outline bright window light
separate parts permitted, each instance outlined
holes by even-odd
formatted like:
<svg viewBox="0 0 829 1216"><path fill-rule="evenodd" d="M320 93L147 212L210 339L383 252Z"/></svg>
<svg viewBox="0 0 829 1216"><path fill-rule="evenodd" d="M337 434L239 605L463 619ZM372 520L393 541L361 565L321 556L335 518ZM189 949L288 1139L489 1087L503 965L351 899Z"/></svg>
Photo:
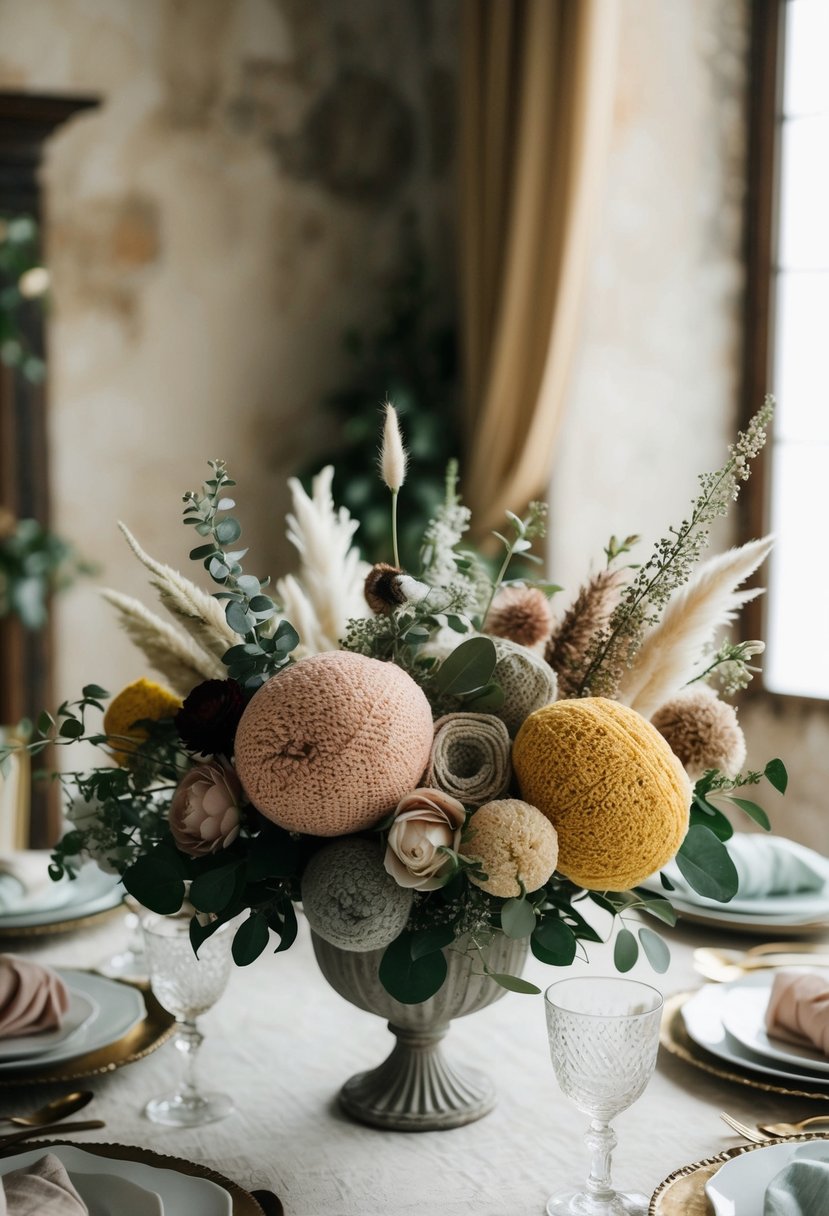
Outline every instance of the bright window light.
<svg viewBox="0 0 829 1216"><path fill-rule="evenodd" d="M774 386L777 403L771 461L770 526L777 538L768 581L765 683L772 692L829 699L829 561L826 542L829 535L829 73L826 69L826 49L829 44L829 2L825 0L789 0L785 8L786 50L780 121L780 178L777 264L772 285L775 317Z"/></svg>

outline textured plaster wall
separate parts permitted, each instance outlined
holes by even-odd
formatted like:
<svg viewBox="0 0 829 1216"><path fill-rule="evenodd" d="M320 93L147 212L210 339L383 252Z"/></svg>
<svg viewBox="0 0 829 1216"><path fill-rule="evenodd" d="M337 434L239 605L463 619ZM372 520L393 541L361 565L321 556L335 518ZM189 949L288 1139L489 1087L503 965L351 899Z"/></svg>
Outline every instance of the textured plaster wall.
<svg viewBox="0 0 829 1216"><path fill-rule="evenodd" d="M414 210L434 265L449 268L455 5L417 0L116 0L0 0L0 88L98 96L100 108L72 121L49 142L43 172L53 296L50 330L51 454L54 521L101 568L101 582L145 596L144 574L127 552L114 521L124 519L154 556L186 568L189 533L178 524L181 492L198 486L210 457L225 457L240 483L240 511L255 573L279 573L290 559L283 539L287 476L330 439L318 403L342 381L347 363L341 347L345 327L375 319L384 286L399 261L403 218ZM72 696L91 678L113 689L142 673L142 663L88 583L61 599L56 611L58 695Z"/></svg>
<svg viewBox="0 0 829 1216"><path fill-rule="evenodd" d="M696 473L720 466L737 426L743 277L742 252L746 133L745 96L749 4L744 0L622 0L618 92L601 227L591 271L582 341L552 483L551 576L573 592L587 571L590 557L601 565L607 536L641 532L643 557L671 523L681 522L696 491ZM776 829L826 851L826 791L829 780L829 705L806 708L762 698L739 707L749 749L748 764L760 767L771 756L781 755L790 769L791 784L784 800L764 787L762 801L772 814ZM712 550L737 542L735 513L712 537Z"/></svg>

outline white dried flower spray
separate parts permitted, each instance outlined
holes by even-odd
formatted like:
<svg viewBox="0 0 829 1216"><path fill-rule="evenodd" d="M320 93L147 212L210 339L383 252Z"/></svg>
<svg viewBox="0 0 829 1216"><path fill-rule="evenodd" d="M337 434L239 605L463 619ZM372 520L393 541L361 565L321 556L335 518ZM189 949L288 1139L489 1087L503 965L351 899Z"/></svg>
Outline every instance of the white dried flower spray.
<svg viewBox="0 0 829 1216"><path fill-rule="evenodd" d="M380 456L380 469L382 478L392 494L392 535L394 564L399 567L399 557L397 519L397 502L399 491L405 480L407 465L407 457L400 430L396 409L388 400L385 404L385 415Z"/></svg>

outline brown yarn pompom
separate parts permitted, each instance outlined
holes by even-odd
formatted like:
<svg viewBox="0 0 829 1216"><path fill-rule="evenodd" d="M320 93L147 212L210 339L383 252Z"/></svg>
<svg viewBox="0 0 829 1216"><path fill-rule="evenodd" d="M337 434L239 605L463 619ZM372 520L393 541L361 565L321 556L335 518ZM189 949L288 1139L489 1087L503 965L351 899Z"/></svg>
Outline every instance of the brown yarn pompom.
<svg viewBox="0 0 829 1216"><path fill-rule="evenodd" d="M400 586L399 579L404 572L398 567L385 563L375 563L366 576L364 588L365 599L372 611L379 615L385 615L406 601L406 597Z"/></svg>
<svg viewBox="0 0 829 1216"><path fill-rule="evenodd" d="M504 638L527 647L532 647L549 638L552 625L552 612L550 601L538 587L503 587L499 590L487 615L484 630L489 635Z"/></svg>
<svg viewBox="0 0 829 1216"><path fill-rule="evenodd" d="M731 778L740 772L746 760L746 741L734 707L720 700L708 686L700 685L682 691L660 707L650 721L665 739L684 766L692 781L697 781L708 769L717 769Z"/></svg>
<svg viewBox="0 0 829 1216"><path fill-rule="evenodd" d="M345 651L331 651L302 659L271 679L253 696L240 721L235 740L235 765L244 790L256 809L285 829L322 837L347 834L373 826L416 786L428 762L433 734L431 711L425 695L412 678L399 666Z"/></svg>

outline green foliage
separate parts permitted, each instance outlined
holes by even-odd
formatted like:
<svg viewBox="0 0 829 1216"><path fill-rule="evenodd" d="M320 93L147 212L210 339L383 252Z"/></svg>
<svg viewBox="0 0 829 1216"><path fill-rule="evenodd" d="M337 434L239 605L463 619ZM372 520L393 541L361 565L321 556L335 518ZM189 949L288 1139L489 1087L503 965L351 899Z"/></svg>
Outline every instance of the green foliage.
<svg viewBox="0 0 829 1216"><path fill-rule="evenodd" d="M0 363L17 370L31 383L40 384L45 376L45 364L40 350L33 346L31 321L35 311L43 308L42 292L32 293L28 287L32 279L30 272L40 267L40 245L38 225L34 217L28 215L0 216Z"/></svg>
<svg viewBox="0 0 829 1216"><path fill-rule="evenodd" d="M92 573L93 567L80 559L73 546L32 519L9 521L7 528L3 527L4 520L0 517L0 618L10 615L18 616L25 628L32 630L41 629L46 622L49 596L71 584L77 576Z"/></svg>
<svg viewBox="0 0 829 1216"><path fill-rule="evenodd" d="M726 903L737 893L739 883L736 868L724 844L711 829L701 824L691 824L676 857L676 864L684 878L697 894Z"/></svg>
<svg viewBox="0 0 829 1216"><path fill-rule="evenodd" d="M379 968L379 977L383 985L392 997L404 1004L416 1004L429 999L439 990L445 979L447 971L446 959L440 949L431 950L427 953L414 954L415 938L411 932L404 931L385 950Z"/></svg>
<svg viewBox="0 0 829 1216"><path fill-rule="evenodd" d="M187 492L184 497L184 522L209 541L192 549L189 556L193 560L201 561L212 580L222 588L215 597L225 602L225 614L228 625L245 640L229 649L223 657L229 676L249 690L254 690L290 662L290 654L299 643L299 637L292 625L283 620L273 627L279 606L262 590L269 582L244 573L241 561L248 549L230 550L226 547L235 544L241 536L241 526L236 518L225 513L237 505L225 492L236 484L228 475L223 461L209 461L214 476L203 483L202 493Z"/></svg>
<svg viewBox="0 0 829 1216"><path fill-rule="evenodd" d="M412 224L404 235L401 270L390 283L381 309L382 321L370 332L349 331L344 340L351 364L343 385L325 403L332 417L336 439L330 450L315 454L313 472L328 462L335 466L334 496L362 523L357 538L364 556L370 561L388 560L390 537L388 494L366 455L376 449L382 400L393 401L405 430L410 469L401 494L400 558L405 569L416 569L425 525L443 496L443 469L460 448L456 416L457 376L454 326L439 320L438 299L417 233ZM312 470L303 473L303 481L309 484Z"/></svg>

